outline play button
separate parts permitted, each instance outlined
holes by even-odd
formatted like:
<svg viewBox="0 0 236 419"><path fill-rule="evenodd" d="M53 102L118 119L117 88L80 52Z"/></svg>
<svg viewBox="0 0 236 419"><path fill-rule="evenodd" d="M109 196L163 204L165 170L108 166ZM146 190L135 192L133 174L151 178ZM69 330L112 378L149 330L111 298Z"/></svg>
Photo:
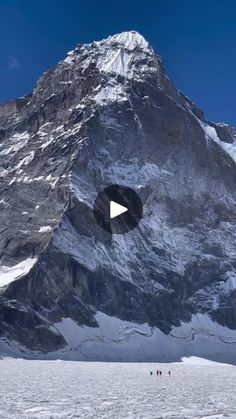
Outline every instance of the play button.
<svg viewBox="0 0 236 419"><path fill-rule="evenodd" d="M116 202L112 201L110 201L110 217L111 219L116 217L128 211L128 208L121 205Z"/></svg>
<svg viewBox="0 0 236 419"><path fill-rule="evenodd" d="M128 187L120 185L111 185L100 192L95 201L93 211L95 219L98 225L108 232L115 234L123 234L135 228L141 219L143 210L141 200L137 193L132 189Z"/></svg>

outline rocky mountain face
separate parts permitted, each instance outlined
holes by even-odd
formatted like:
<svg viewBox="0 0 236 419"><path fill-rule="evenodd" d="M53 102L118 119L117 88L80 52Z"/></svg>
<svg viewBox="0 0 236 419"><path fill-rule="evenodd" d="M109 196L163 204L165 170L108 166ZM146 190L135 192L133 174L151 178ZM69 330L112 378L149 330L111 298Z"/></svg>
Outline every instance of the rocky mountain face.
<svg viewBox="0 0 236 419"><path fill-rule="evenodd" d="M1 353L33 357L59 357L76 359L151 360L179 359L183 355L194 354L235 361L236 335L236 137L234 129L224 124L216 124L205 120L204 115L193 103L175 88L165 73L161 60L138 32L125 32L91 44L79 45L52 69L42 75L31 95L0 106L0 317ZM111 184L125 185L137 191L143 203L143 217L137 228L123 235L109 234L95 223L92 210L95 198L101 190Z"/></svg>

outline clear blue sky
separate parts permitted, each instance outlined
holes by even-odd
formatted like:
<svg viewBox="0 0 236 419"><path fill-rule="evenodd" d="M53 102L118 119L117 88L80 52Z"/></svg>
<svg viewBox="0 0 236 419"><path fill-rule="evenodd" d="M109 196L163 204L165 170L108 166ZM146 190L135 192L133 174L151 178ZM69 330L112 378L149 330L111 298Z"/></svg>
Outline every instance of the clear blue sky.
<svg viewBox="0 0 236 419"><path fill-rule="evenodd" d="M68 50L73 49L77 43L89 42L101 39L117 32L134 29L142 33L162 57L167 71L176 86L204 110L207 117L213 120L227 122L236 126L236 0L166 0L144 1L121 0L117 1L107 0L0 0L0 103L31 92L38 77L46 70L62 59Z"/></svg>

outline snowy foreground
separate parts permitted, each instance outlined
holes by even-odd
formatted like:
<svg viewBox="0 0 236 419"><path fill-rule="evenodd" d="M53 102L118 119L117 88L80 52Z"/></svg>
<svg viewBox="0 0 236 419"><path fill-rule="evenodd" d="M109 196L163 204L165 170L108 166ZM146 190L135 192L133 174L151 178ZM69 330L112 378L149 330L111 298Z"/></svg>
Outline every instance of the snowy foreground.
<svg viewBox="0 0 236 419"><path fill-rule="evenodd" d="M226 418L236 418L236 367L191 358L182 363L163 364L129 363L96 363L56 361L31 361L6 359L0 360L0 418L29 419L79 418L137 419L174 418L203 418L207 419ZM150 376L150 370L162 369L163 373L162 377ZM171 377L167 375L169 369L172 373Z"/></svg>

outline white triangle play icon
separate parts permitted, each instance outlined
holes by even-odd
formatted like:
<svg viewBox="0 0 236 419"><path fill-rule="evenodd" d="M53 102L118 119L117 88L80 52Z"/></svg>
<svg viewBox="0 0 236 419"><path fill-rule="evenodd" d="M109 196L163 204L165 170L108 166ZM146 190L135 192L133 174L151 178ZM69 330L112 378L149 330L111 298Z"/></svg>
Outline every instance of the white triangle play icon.
<svg viewBox="0 0 236 419"><path fill-rule="evenodd" d="M123 206L124 205L118 204L118 203L114 201L110 201L110 217L111 219L116 217L128 211L128 208Z"/></svg>

